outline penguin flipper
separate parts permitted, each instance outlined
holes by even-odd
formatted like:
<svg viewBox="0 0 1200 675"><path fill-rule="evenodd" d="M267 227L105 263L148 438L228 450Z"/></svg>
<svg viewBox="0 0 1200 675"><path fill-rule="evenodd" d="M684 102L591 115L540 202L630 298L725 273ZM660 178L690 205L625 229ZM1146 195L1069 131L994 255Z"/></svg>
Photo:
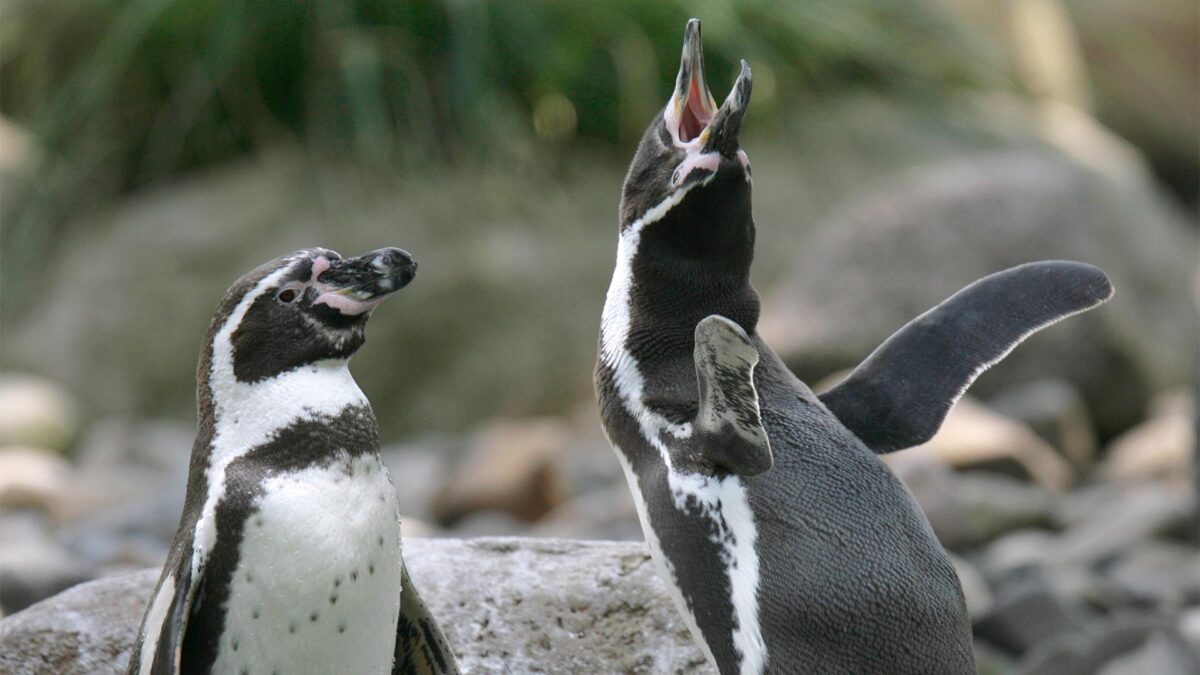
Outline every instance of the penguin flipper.
<svg viewBox="0 0 1200 675"><path fill-rule="evenodd" d="M406 566L402 566L402 583L400 613L398 619L392 675L456 675L460 672L451 649L443 633L417 592L409 576Z"/></svg>
<svg viewBox="0 0 1200 675"><path fill-rule="evenodd" d="M182 651L187 624L196 595L198 580L192 576L192 548L186 544L190 541L177 539L170 552L162 574L143 619L130 659L126 675L176 675L180 672Z"/></svg>
<svg viewBox="0 0 1200 675"><path fill-rule="evenodd" d="M694 424L694 445L706 463L738 475L752 476L770 469L773 462L768 436L762 424L757 392L753 380L754 369L759 360L759 353L746 333L737 323L718 315L711 315L700 321L695 330L694 358L699 390L698 408Z"/></svg>
<svg viewBox="0 0 1200 675"><path fill-rule="evenodd" d="M829 410L874 452L884 454L923 443L935 434L952 406L978 376L999 361L1031 334L1064 318L1095 307L1110 298L1114 290L1104 272L1092 265L1068 261L1043 261L1013 267L978 280L904 326L885 341L843 381L819 397Z"/></svg>

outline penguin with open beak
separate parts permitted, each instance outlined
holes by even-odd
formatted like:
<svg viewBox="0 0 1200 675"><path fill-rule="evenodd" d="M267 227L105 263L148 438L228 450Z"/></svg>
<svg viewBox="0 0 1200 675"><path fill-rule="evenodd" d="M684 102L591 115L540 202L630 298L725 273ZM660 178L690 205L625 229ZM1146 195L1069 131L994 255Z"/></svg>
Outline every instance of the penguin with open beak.
<svg viewBox="0 0 1200 675"><path fill-rule="evenodd" d="M722 673L974 673L971 625L956 572L911 494L878 456L922 443L933 435L954 403L975 378L1033 332L1107 300L1113 291L1103 271L1082 263L1051 261L1024 265L981 279L901 328L835 388L818 398L755 333L761 303L749 280L755 240L749 162L737 139L751 94L751 71L744 62L730 95L717 107L705 81L699 21L688 24L675 92L640 141L623 187L616 265L602 315L595 385L603 425L626 475L653 558L679 610L708 659Z"/></svg>

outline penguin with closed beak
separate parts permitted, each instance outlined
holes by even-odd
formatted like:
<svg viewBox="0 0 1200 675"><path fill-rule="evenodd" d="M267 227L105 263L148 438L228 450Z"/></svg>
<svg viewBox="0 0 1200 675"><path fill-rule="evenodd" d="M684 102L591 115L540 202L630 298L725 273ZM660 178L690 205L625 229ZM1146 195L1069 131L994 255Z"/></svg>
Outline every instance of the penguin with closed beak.
<svg viewBox="0 0 1200 675"><path fill-rule="evenodd" d="M379 431L370 405L348 370L348 361L364 342L365 323L378 304L413 280L417 265L406 251L387 247L352 259L320 248L303 250L266 263L237 280L221 301L202 348L198 371L199 432L193 448L183 515L160 579L146 611L128 669L130 675L204 673L280 675L296 673L457 673L456 664L441 632L411 584L401 556L399 517L395 488L381 460Z"/></svg>
<svg viewBox="0 0 1200 675"><path fill-rule="evenodd" d="M1113 291L1103 271L1083 263L1052 261L1022 265L979 280L901 328L834 389L817 397L755 333L761 303L749 280L755 238L749 164L737 138L751 93L751 71L744 62L729 97L718 107L705 82L699 21L688 24L674 94L641 139L623 187L616 266L603 310L595 384L603 425L626 475L653 558L679 610L708 659L722 673L974 673L971 625L956 572L915 500L878 456L929 440L968 385L1031 333L1105 301Z"/></svg>

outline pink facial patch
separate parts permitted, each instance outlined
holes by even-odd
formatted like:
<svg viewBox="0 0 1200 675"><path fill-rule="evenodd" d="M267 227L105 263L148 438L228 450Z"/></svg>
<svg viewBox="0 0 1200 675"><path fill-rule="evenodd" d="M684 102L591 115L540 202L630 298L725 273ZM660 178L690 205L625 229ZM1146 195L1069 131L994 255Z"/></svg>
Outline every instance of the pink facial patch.
<svg viewBox="0 0 1200 675"><path fill-rule="evenodd" d="M330 262L325 256L319 256L313 260L312 271L309 282L315 282L320 275L332 267Z"/></svg>
<svg viewBox="0 0 1200 675"><path fill-rule="evenodd" d="M718 170L720 163L720 153L715 151L706 153L699 152L698 149L689 148L684 159L677 168L672 177L672 187L679 187L694 170L704 169L714 173Z"/></svg>
<svg viewBox="0 0 1200 675"><path fill-rule="evenodd" d="M339 293L338 292L323 292L313 301L313 305L323 304L338 310L342 315L353 316L360 315L373 309L384 300L387 296L380 297L365 301L361 301Z"/></svg>

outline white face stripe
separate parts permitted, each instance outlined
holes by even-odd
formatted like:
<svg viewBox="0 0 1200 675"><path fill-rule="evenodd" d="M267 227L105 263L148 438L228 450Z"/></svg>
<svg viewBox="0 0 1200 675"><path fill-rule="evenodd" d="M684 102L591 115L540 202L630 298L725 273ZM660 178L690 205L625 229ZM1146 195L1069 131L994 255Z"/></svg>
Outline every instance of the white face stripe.
<svg viewBox="0 0 1200 675"><path fill-rule="evenodd" d="M167 575L153 599L149 609L143 621L138 670L139 675L150 675L164 624L175 592L175 573L172 571Z"/></svg>
<svg viewBox="0 0 1200 675"><path fill-rule="evenodd" d="M251 449L268 441L278 431L302 420L335 415L350 405L367 405L367 400L349 372L346 360L323 361L253 383L239 382L235 376L232 336L253 303L292 270L294 258L262 279L243 297L214 337L209 377L215 421L211 453L206 471L207 493L195 531L192 564L193 579L199 580L201 572L216 539L215 508L225 492L224 473L228 464Z"/></svg>
<svg viewBox="0 0 1200 675"><path fill-rule="evenodd" d="M664 432L679 438L689 438L692 433L691 423L675 424L650 410L643 404L644 380L636 359L625 348L631 325L630 300L633 282L633 265L643 228L659 220L685 197L692 187L707 184L711 176L675 192L625 229L620 235L615 270L606 298L601 325L601 360L613 370L616 389L626 411L637 421L644 440L658 451L668 471L668 482L676 508L683 511L689 496L699 502L704 514L717 524L717 533L711 540L723 547L722 556L729 577L736 624L731 638L741 655L741 673L748 675L761 673L765 665L766 649L758 619L759 564L755 548L757 532L744 487L736 475L722 479L679 471L673 467L669 450L661 438ZM665 558L648 518L636 481L630 480L642 526L661 574L672 589L672 596L697 642L701 644L710 662L716 665L712 653L683 597L669 560ZM621 450L613 445L629 476L632 470Z"/></svg>

